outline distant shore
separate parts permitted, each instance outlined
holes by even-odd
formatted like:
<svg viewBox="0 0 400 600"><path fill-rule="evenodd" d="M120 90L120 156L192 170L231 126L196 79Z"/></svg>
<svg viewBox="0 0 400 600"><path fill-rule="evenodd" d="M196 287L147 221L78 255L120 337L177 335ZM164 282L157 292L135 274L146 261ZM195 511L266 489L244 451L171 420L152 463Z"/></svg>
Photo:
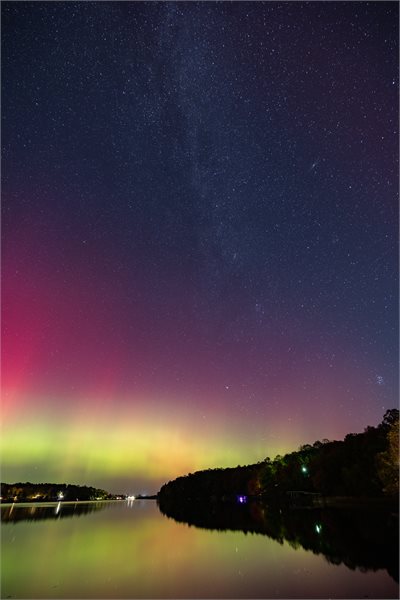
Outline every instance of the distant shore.
<svg viewBox="0 0 400 600"><path fill-rule="evenodd" d="M0 502L0 507L21 506L32 506L39 507L63 505L90 504L96 504L130 502L144 500L156 500L157 496L140 496L133 499L129 498L96 500L70 500L66 501L62 500L56 501L38 501L4 502Z"/></svg>
<svg viewBox="0 0 400 600"><path fill-rule="evenodd" d="M56 506L59 504L64 505L87 504L110 503L125 502L129 501L124 499L119 500L113 499L107 499L105 500L87 500L65 501L62 500L58 501L41 501L37 502L33 501L13 502L0 502L0 507L9 507L13 505L17 507L30 506L40 507L49 506Z"/></svg>

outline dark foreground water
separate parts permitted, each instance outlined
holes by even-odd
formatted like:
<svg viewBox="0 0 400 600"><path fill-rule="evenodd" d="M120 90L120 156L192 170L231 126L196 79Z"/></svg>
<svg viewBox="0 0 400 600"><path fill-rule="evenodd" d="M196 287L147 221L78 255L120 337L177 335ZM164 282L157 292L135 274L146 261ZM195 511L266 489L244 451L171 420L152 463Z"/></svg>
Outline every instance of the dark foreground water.
<svg viewBox="0 0 400 600"><path fill-rule="evenodd" d="M397 569L397 536L398 520L391 514L380 515L360 512L298 510L285 513L258 506L199 507L195 515L179 514L178 520L196 522L197 527L162 515L154 501L136 501L131 502L62 504L50 506L33 505L2 507L1 598L305 598L398 598Z"/></svg>

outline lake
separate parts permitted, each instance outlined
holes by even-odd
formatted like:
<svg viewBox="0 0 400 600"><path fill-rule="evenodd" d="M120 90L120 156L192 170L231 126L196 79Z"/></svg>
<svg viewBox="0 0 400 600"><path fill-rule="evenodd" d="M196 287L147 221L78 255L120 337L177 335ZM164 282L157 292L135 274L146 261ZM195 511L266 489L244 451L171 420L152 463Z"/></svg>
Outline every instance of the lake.
<svg viewBox="0 0 400 600"><path fill-rule="evenodd" d="M394 515L364 516L358 511L292 511L287 515L255 505L251 506L204 509L193 517L185 515L179 517L179 522L162 514L154 500L42 505L38 504L5 506L1 507L2 523L2 598L267 598L398 598L397 539L398 521ZM198 519L201 527L188 524Z"/></svg>

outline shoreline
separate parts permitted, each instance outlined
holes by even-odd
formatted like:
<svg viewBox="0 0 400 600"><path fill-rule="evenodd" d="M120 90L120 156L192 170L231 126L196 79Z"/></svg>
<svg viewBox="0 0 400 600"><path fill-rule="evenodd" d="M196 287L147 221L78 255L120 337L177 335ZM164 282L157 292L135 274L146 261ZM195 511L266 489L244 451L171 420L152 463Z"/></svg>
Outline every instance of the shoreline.
<svg viewBox="0 0 400 600"><path fill-rule="evenodd" d="M47 506L57 506L58 504L65 505L88 504L108 503L121 502L127 502L130 500L124 499L118 500L87 500L65 501L52 501L44 502L46 501L36 502L9 502L5 503L1 502L0 507L8 507L15 506L13 507L26 506L44 507Z"/></svg>

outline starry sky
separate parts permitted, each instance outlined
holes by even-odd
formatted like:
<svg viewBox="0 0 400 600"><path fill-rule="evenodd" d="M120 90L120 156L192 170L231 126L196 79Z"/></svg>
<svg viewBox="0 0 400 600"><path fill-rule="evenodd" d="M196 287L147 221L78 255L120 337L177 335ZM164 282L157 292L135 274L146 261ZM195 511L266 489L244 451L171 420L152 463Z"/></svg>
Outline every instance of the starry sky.
<svg viewBox="0 0 400 600"><path fill-rule="evenodd" d="M154 492L165 481L196 469L252 463L322 438L337 439L380 422L386 409L397 406L397 311L398 5L394 2L2 2L2 191L3 481L63 481L100 486L114 492Z"/></svg>

